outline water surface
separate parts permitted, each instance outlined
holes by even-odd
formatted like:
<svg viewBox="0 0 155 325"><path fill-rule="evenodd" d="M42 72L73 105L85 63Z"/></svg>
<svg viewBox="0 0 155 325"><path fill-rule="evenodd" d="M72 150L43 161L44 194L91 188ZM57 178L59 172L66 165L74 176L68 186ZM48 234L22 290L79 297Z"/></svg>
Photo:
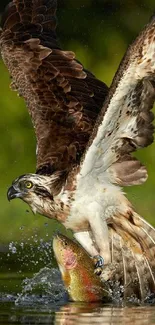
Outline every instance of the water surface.
<svg viewBox="0 0 155 325"><path fill-rule="evenodd" d="M155 308L150 306L125 307L110 306L95 304L76 303L68 302L47 302L46 298L43 298L42 302L36 301L34 303L34 296L30 304L30 296L29 298L29 304L18 305L14 301L10 302L6 299L0 303L0 324L61 324L65 325L84 324L102 324L111 325L115 324L136 325L148 325L155 324Z"/></svg>
<svg viewBox="0 0 155 325"><path fill-rule="evenodd" d="M91 303L92 304L70 302L62 281L52 253L52 246L50 242L45 242L41 241L29 245L18 243L12 243L7 247L1 247L0 258L0 324L60 324L64 325L85 324L102 324L111 325L115 324L136 325L155 325L155 306L152 302L142 306L130 304L125 305L121 302L116 302L110 305Z"/></svg>

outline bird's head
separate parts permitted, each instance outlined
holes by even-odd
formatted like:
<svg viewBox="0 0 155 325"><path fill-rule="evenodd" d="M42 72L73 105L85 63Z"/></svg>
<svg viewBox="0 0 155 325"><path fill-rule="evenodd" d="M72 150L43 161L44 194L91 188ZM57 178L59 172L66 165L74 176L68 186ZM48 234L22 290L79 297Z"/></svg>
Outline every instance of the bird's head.
<svg viewBox="0 0 155 325"><path fill-rule="evenodd" d="M11 186L8 190L7 195L9 201L15 198L19 198L23 200L24 202L28 203L34 213L38 212L39 213L48 216L48 213L53 211L53 214L55 209L54 195L57 195L56 190L58 182L59 178L60 180L60 175L56 174L49 176L40 175L36 174L26 174L21 176L14 180Z"/></svg>

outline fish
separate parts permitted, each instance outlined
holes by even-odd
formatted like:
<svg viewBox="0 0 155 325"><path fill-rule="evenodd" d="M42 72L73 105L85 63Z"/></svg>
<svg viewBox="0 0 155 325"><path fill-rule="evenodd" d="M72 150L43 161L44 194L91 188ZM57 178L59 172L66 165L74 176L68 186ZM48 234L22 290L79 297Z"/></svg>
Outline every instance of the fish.
<svg viewBox="0 0 155 325"><path fill-rule="evenodd" d="M111 292L107 282L100 279L100 277L94 272L94 263L92 258L88 254L78 243L71 239L61 234L56 234L53 239L53 249L64 284L67 291L72 301L91 302L101 302L99 301L109 302L111 299Z"/></svg>

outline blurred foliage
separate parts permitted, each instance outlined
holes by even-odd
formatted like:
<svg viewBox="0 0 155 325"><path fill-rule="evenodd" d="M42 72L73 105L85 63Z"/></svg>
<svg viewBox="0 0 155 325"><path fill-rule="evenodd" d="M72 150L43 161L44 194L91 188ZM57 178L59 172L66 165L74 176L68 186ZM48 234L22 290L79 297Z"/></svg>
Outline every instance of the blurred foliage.
<svg viewBox="0 0 155 325"><path fill-rule="evenodd" d="M75 51L77 58L100 79L105 81L109 85L129 43L133 40L147 22L154 11L154 0L141 1L131 0L123 1L115 0L111 1L105 0L58 0L58 25L57 32L61 46L65 49ZM0 123L0 212L1 227L0 225L0 243L6 243L12 240L18 240L23 239L23 233L20 226L24 226L24 238L32 236L34 229L38 236L45 237L47 231L51 236L54 229L61 228L56 223L41 216L34 216L27 206L21 200L15 200L10 203L7 201L6 194L7 189L14 178L21 174L28 172L35 172L35 148L36 142L31 122L24 101L9 89L10 79L7 70L0 60L0 88L1 92L0 99L1 116ZM145 163L148 169L149 177L147 182L143 185L127 189L128 195L138 212L155 225L154 213L155 203L155 175L154 171L155 161L155 144L143 150L137 154L141 161ZM1 0L0 8L1 13L8 1ZM48 227L44 226L48 221Z"/></svg>

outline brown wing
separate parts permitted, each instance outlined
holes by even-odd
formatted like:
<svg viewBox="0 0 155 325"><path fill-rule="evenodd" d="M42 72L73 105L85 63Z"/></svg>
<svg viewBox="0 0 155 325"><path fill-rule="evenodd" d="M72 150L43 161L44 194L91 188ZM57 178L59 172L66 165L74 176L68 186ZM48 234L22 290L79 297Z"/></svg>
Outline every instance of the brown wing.
<svg viewBox="0 0 155 325"><path fill-rule="evenodd" d="M75 60L75 55L73 52L63 51L58 46L55 33L56 21L55 16L57 0L22 0L24 1L14 0L6 9L3 18L3 29L0 40L2 57L13 79L13 86L26 101L34 125L37 141L37 172L42 173L51 173L55 170L69 170L73 165L78 164L86 146L94 124L108 90L106 85L94 77L90 72L86 71L80 63Z"/></svg>

